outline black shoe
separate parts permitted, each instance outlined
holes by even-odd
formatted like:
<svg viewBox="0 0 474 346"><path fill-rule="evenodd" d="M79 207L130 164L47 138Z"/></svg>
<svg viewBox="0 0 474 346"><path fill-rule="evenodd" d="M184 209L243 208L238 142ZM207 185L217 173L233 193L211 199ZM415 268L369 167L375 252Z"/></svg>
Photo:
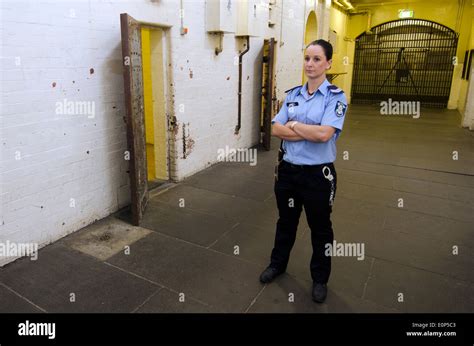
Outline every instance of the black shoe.
<svg viewBox="0 0 474 346"><path fill-rule="evenodd" d="M266 283L270 283L272 281L278 276L284 272L285 271L279 270L276 268L268 266L265 270L264 270L260 276L260 282L266 284Z"/></svg>
<svg viewBox="0 0 474 346"><path fill-rule="evenodd" d="M313 300L319 303L323 303L325 301L327 294L327 284L318 283L314 282L313 284L312 295Z"/></svg>

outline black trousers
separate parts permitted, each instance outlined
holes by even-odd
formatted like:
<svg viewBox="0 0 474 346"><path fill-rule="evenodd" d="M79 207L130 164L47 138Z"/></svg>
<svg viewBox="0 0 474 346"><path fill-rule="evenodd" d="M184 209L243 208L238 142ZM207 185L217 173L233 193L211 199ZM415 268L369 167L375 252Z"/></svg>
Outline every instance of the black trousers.
<svg viewBox="0 0 474 346"><path fill-rule="evenodd" d="M296 238L296 233L302 209L304 206L308 224L311 230L311 239L313 250L310 265L311 276L314 282L327 283L331 272L331 257L325 255L327 242L332 245L334 237L330 215L332 211L331 192L332 188L332 200L334 199L337 182L336 172L333 163L311 166L302 166L294 165L282 160L277 169L274 188L279 212L279 218L277 222L275 241L271 256L271 266L282 270L286 270L292 248ZM333 176L333 186L330 180L325 178L325 174ZM323 173L325 165L330 169L325 168Z"/></svg>

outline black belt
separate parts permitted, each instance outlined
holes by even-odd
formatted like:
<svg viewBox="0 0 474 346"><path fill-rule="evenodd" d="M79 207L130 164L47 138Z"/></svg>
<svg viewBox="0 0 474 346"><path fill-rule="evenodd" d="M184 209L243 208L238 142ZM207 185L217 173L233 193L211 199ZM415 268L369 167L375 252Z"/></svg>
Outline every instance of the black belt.
<svg viewBox="0 0 474 346"><path fill-rule="evenodd" d="M303 165L293 164L288 162L284 160L282 160L281 164L285 165L292 168L303 170L305 169L310 170L317 169L321 169L325 166L329 166L331 169L333 166L333 162L315 165Z"/></svg>

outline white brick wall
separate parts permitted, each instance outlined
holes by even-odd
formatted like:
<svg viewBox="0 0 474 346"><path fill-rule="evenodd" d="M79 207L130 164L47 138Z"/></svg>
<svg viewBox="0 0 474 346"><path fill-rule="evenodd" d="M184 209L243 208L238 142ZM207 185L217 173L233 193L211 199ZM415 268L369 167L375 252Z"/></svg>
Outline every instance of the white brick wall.
<svg viewBox="0 0 474 346"><path fill-rule="evenodd" d="M216 38L205 33L204 0L184 0L185 26L189 28L189 35L180 36L179 0L150 1L146 0L115 1L5 0L1 3L1 90L2 94L1 125L1 170L2 174L0 242L36 242L43 246L112 213L130 202L127 160L123 160L123 153L126 149L120 27L119 15L125 11L138 20L171 24L171 51L175 112L180 127L176 147L179 158L176 162L177 177L182 179L217 161L217 148L232 147L248 147L257 143L259 136L260 84L263 37L251 38L249 52L243 57L242 114L240 137L234 135L237 118L238 65L233 60L243 48L244 39L236 39L233 34L225 34L222 54L214 55ZM278 98L282 99L286 89L301 83L302 42L304 23L304 1L285 1L282 37L285 45L277 46L277 64L275 68ZM56 103L64 101L86 101L95 103L95 117L91 119L84 115L55 115ZM279 40L281 0L275 6L276 26L270 29L264 22L267 38L272 36ZM183 123L194 142L193 149L182 159L182 127ZM185 104L185 113L178 112L179 104ZM290 8L295 18L288 18ZM189 69L193 70L193 79L189 75ZM69 206L72 198L76 207ZM0 266L7 261L0 258Z"/></svg>

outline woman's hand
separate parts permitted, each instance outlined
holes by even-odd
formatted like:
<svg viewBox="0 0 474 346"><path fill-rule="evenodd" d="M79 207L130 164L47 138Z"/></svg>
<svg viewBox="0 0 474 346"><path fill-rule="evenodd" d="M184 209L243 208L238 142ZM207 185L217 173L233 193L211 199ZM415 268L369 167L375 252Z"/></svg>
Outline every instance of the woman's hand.
<svg viewBox="0 0 474 346"><path fill-rule="evenodd" d="M334 134L336 130L333 126L319 125L310 125L302 123L295 121L288 121L284 126L276 122L272 127L272 135L288 141L294 141L307 140L313 142L327 142Z"/></svg>
<svg viewBox="0 0 474 346"><path fill-rule="evenodd" d="M290 124L289 129L299 136L309 141L316 142L326 142L330 140L334 134L336 130L334 127L325 125L311 125L305 124L298 122L291 122L297 124ZM288 122L287 124L284 126L288 126Z"/></svg>
<svg viewBox="0 0 474 346"><path fill-rule="evenodd" d="M289 141L299 141L304 140L304 138L295 133L293 130L288 127L288 122L284 125L279 124L281 123L275 122L272 126L272 136L275 136L281 139Z"/></svg>

